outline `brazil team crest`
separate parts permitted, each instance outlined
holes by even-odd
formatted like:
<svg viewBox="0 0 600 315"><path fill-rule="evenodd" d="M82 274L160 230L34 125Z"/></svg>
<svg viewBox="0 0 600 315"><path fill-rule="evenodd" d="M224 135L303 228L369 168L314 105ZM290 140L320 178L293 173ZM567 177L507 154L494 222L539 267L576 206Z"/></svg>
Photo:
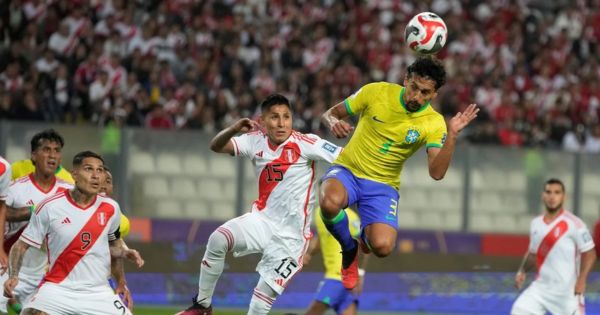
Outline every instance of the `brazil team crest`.
<svg viewBox="0 0 600 315"><path fill-rule="evenodd" d="M411 144L416 143L420 135L420 134L416 129L410 128L412 129L409 129L405 138L406 143Z"/></svg>

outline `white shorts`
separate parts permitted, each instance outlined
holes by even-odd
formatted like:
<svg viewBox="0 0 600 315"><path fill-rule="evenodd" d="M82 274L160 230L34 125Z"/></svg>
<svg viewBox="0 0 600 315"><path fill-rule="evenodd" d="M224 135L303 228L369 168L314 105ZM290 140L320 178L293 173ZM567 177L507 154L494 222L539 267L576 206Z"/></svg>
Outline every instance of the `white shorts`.
<svg viewBox="0 0 600 315"><path fill-rule="evenodd" d="M69 289L65 288L53 283L46 282L35 292L28 303L23 306L23 309L30 308L39 310L52 315L132 315L131 311L126 307L119 297L108 284L95 288L86 288L85 290Z"/></svg>
<svg viewBox="0 0 600 315"><path fill-rule="evenodd" d="M543 315L549 312L555 315L585 315L585 305L583 296L576 296L571 293L566 295L553 293L543 289L533 283L524 291L521 294L514 303L510 315Z"/></svg>
<svg viewBox="0 0 600 315"><path fill-rule="evenodd" d="M22 304L27 303L32 295L35 291L43 277L43 274L37 275L31 275L26 273L20 272L19 275L19 281L13 292L17 301ZM8 298L1 294L0 295L0 313L7 313L7 308ZM8 278L8 274L6 271L0 278L0 284L4 285L4 283Z"/></svg>
<svg viewBox="0 0 600 315"><path fill-rule="evenodd" d="M279 294L282 294L287 284L302 267L302 258L307 249L309 241L303 237L302 231L298 231L298 238L285 237L279 234L277 227L268 221L258 213L252 212L230 220L223 224L223 227L228 228L233 232L236 250L233 254L237 257L255 253L262 253L262 257L256 268L256 270L270 287ZM245 240L245 244L239 244L235 237L235 231L241 231Z"/></svg>

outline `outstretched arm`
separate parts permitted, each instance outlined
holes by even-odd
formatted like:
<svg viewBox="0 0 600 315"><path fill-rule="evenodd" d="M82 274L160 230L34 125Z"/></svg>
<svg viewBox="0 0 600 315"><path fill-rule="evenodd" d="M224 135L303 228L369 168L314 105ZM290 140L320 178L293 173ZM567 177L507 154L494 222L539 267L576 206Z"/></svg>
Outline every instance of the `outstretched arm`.
<svg viewBox="0 0 600 315"><path fill-rule="evenodd" d="M255 129L259 129L260 127L258 123L248 118L242 118L230 127L226 128L220 132L211 140L210 147L211 150L218 153L227 153L233 155L234 153L234 147L230 140L235 135L240 132L247 132Z"/></svg>
<svg viewBox="0 0 600 315"><path fill-rule="evenodd" d="M343 120L350 116L344 102L340 102L328 110L322 115L321 120L324 125L330 130L332 134L338 138L345 138L355 129L347 122Z"/></svg>
<svg viewBox="0 0 600 315"><path fill-rule="evenodd" d="M447 138L442 148L429 148L427 152L428 154L428 159L429 173L432 178L436 180L442 180L449 167L455 148L457 136L471 121L477 117L479 110L475 104L470 104L464 112L459 112L449 121Z"/></svg>
<svg viewBox="0 0 600 315"><path fill-rule="evenodd" d="M19 239L12 247L10 252L9 259L9 277L4 284L4 295L10 298L14 298L13 291L18 283L18 276L22 265L23 257L30 245L26 243Z"/></svg>

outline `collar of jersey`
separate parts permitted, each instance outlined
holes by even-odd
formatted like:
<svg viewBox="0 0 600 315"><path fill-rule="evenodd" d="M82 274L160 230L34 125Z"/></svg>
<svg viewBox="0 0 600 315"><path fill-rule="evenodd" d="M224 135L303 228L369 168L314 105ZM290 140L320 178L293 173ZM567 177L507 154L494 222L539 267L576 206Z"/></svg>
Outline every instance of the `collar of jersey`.
<svg viewBox="0 0 600 315"><path fill-rule="evenodd" d="M400 103L402 106L407 112L409 114L419 113L425 110L430 104L430 102L429 102L420 108L418 111L414 112L410 112L407 108L403 100L403 96L405 91L405 87L402 87L401 89L400 98L399 96Z"/></svg>

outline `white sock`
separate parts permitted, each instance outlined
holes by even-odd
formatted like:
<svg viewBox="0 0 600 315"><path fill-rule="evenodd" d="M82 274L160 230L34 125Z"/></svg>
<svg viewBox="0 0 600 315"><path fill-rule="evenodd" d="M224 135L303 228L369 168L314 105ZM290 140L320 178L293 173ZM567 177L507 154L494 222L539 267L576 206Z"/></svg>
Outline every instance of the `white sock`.
<svg viewBox="0 0 600 315"><path fill-rule="evenodd" d="M258 284L254 290L247 315L264 315L268 314L272 307L272 305L275 301L278 295L261 277Z"/></svg>
<svg viewBox="0 0 600 315"><path fill-rule="evenodd" d="M212 298L215 288L217 282L224 269L224 262L227 252L245 243L242 233L236 233L234 225L223 225L218 228L210 235L205 253L201 264L199 282L199 290L197 299L198 303L205 307L211 306Z"/></svg>

